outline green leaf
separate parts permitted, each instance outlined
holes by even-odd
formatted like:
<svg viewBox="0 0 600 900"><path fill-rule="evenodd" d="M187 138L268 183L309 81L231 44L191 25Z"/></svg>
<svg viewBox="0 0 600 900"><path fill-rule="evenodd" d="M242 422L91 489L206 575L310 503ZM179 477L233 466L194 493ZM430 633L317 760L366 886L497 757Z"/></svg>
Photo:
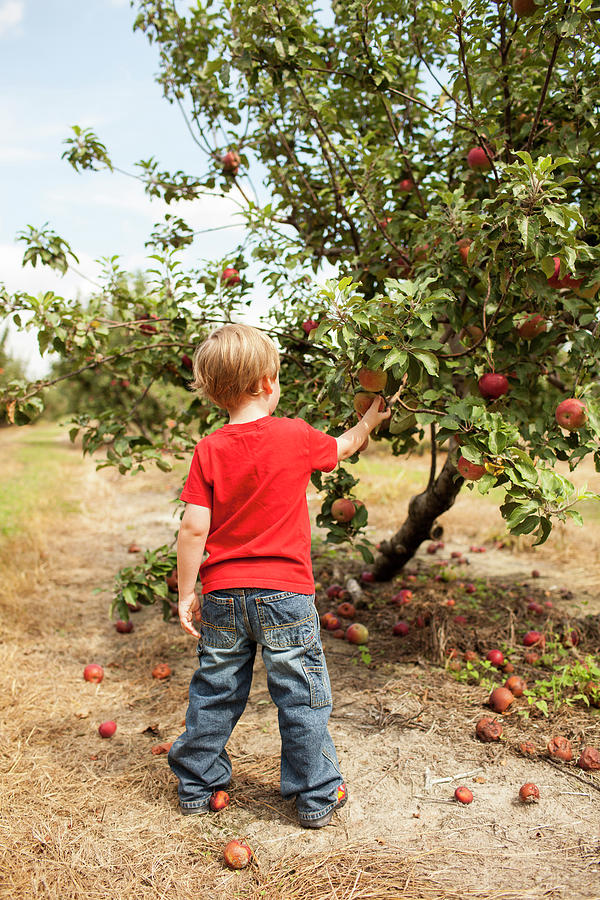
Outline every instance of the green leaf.
<svg viewBox="0 0 600 900"><path fill-rule="evenodd" d="M413 350L412 355L419 360L429 374L433 376L438 375L439 369L439 363L437 358L431 354L421 350Z"/></svg>

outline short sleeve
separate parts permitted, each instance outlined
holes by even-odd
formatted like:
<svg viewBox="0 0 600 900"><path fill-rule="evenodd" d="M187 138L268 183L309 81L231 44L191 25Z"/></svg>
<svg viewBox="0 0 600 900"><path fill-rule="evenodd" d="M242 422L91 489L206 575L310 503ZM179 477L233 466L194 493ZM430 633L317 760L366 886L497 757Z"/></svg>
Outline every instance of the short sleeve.
<svg viewBox="0 0 600 900"><path fill-rule="evenodd" d="M326 434L314 428L305 422L304 423L308 433L309 461L311 471L319 470L326 472L330 472L336 467L338 460L338 447L336 439L331 435Z"/></svg>
<svg viewBox="0 0 600 900"><path fill-rule="evenodd" d="M190 468L189 473L179 499L197 505L206 507L212 510L213 500L213 493L212 486L203 472L200 457L198 444L195 449Z"/></svg>

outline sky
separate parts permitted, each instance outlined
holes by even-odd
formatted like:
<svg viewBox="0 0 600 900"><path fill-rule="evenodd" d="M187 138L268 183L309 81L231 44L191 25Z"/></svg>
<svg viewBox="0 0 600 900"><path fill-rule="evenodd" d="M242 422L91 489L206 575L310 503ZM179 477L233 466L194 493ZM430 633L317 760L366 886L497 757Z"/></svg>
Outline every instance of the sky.
<svg viewBox="0 0 600 900"><path fill-rule="evenodd" d="M158 69L158 51L141 32L132 32L135 13L127 0L0 0L0 186L0 279L9 291L24 290L33 294L51 289L63 297L90 290L89 282L72 271L62 277L46 267L21 267L24 244L16 241L17 233L28 225L40 226L45 223L71 244L80 262L75 268L90 279L98 276L100 257L119 254L124 268L142 267L148 251L144 244L154 224L178 207L147 198L139 181L106 171L77 173L61 156L72 125L93 128L118 167L133 173L136 160L155 156L162 168L205 171L204 157L191 138L179 109L168 103L154 77ZM179 212L194 229L236 223L232 202L215 198L185 204ZM234 249L243 232L239 226L197 239L194 245L198 260L226 255L228 248ZM46 373L49 365L39 357L34 336L10 331L9 347L14 354L27 361L29 378Z"/></svg>

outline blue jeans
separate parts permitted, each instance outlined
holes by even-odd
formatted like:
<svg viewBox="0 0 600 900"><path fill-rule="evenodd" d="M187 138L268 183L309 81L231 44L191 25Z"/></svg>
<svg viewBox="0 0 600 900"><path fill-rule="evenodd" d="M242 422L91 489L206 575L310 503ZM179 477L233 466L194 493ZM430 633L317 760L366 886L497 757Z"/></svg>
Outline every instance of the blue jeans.
<svg viewBox="0 0 600 900"><path fill-rule="evenodd" d="M175 741L168 755L168 762L179 781L178 791L180 806L187 809L205 807L213 791L227 788L231 775L231 764L225 746L246 705L250 689L257 644L261 644L271 698L277 706L281 745L281 792L284 797L296 797L297 812L304 819L317 819L336 806L338 786L342 783L336 752L327 726L332 706L330 684L320 637L318 616L312 595L269 589L236 588L216 590L203 595L201 637L197 650L200 665L191 679L185 732Z"/></svg>

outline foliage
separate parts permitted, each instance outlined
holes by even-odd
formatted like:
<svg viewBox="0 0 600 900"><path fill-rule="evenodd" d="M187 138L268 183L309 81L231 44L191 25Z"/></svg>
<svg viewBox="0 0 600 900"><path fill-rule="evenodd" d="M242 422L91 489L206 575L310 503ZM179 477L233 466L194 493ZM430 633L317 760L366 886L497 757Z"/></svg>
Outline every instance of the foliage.
<svg viewBox="0 0 600 900"><path fill-rule="evenodd" d="M167 172L152 155L135 164L146 193L178 207L150 235L151 266L138 290L114 257L106 261L100 285L85 304L55 295L3 294L1 308L19 327L38 328L40 350L58 352L66 362L58 378L107 377L122 387L75 416L73 433L82 432L85 452L108 448L104 463L135 473L150 460L166 470L171 465L161 450L185 457L193 445L190 428L211 429L223 420L197 398L184 393L192 350L214 324L237 317L252 294L251 264L268 287L274 304L267 327L282 347L283 412L302 416L337 435L353 420L352 397L362 365L388 372L387 398L395 398L390 429L379 434L397 454L409 452L428 431L434 454L440 446L486 468L476 490L503 489L502 512L510 531L546 540L555 520L582 520L574 504L593 496L554 471L559 460L574 468L591 453L600 471L598 292L600 285L600 154L597 14L588 0L539 6L532 16L518 18L506 0L461 0L419 8L405 0L334 0L325 9L297 0L267 5L254 0L200 0L184 11L163 0L138 0L135 27L157 47L165 99L180 106L206 164L204 173ZM247 239L227 258L185 270L178 255L197 237L185 221L185 203L216 194L234 199L247 226ZM47 228L28 227L26 261L65 270L74 254L67 242ZM22 425L40 413L47 383L14 378L2 395L10 420ZM75 169L117 168L94 130L76 127L63 155ZM358 536L367 518L343 529L328 516L332 499L353 484L342 475L322 483L328 493L320 515L333 540ZM567 396L584 400L589 415L583 427L566 432L555 422L556 405ZM494 401L481 395L477 380L486 372L506 375L510 390ZM542 317L545 329L531 338L518 330L533 312ZM223 285L223 266L234 265L242 275L240 286ZM263 203L249 175L262 175L269 194ZM319 327L307 339L301 323L317 318ZM317 290L311 273L336 275ZM477 147L482 158L477 169L466 158ZM239 167L225 164L227 151L238 153Z"/></svg>

